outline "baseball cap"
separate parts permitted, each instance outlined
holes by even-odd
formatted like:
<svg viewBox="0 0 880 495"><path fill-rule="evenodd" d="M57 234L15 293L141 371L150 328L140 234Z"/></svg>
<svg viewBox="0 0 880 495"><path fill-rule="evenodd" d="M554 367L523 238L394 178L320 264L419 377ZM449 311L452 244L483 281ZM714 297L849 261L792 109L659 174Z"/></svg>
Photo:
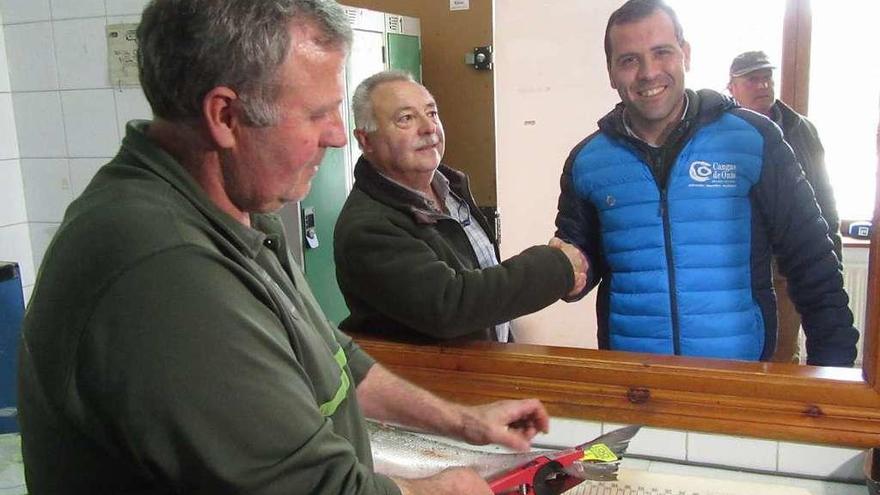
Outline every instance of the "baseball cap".
<svg viewBox="0 0 880 495"><path fill-rule="evenodd" d="M762 51L747 51L735 57L730 67L730 77L739 77L760 69L774 69L776 68L769 60L766 54Z"/></svg>

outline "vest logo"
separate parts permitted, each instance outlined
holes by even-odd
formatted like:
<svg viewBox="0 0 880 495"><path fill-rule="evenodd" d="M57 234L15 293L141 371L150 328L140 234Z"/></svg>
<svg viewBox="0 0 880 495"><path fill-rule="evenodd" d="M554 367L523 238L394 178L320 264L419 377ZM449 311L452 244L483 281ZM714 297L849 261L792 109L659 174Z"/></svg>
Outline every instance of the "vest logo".
<svg viewBox="0 0 880 495"><path fill-rule="evenodd" d="M703 161L695 161L690 166L689 174L692 180L702 183L711 179L712 171L711 164Z"/></svg>
<svg viewBox="0 0 880 495"><path fill-rule="evenodd" d="M737 175L736 173L737 165L732 163L723 163L700 161L691 162L689 169L689 175L692 182L687 186L692 187L721 187L728 188L735 187Z"/></svg>

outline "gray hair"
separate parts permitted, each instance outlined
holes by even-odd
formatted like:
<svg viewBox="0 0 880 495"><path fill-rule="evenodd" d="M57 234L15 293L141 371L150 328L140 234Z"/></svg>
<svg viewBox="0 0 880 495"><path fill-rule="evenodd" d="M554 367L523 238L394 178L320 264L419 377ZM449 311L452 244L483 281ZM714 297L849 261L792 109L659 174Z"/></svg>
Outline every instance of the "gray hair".
<svg viewBox="0 0 880 495"><path fill-rule="evenodd" d="M358 85L353 94L351 107L355 123L355 128L367 132L373 132L378 128L371 100L371 96L376 87L384 83L399 81L404 81L415 82L412 75L408 71L394 69L396 70L388 70L377 73L367 78Z"/></svg>
<svg viewBox="0 0 880 495"><path fill-rule="evenodd" d="M313 41L324 47L346 50L351 46L352 31L342 8L334 0L152 0L145 9L137 31L140 83L155 116L171 121L192 122L201 118L203 97L214 87L225 86L235 91L240 99L246 124L256 126L269 126L278 122L280 111L276 102L281 87L278 72L290 48L290 23L306 24L313 23L321 29L322 35Z"/></svg>

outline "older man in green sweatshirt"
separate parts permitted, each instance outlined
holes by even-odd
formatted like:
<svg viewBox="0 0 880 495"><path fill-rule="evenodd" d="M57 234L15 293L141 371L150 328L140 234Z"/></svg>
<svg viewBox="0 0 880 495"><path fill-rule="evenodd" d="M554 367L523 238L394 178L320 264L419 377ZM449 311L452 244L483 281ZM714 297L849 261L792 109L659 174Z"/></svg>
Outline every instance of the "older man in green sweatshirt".
<svg viewBox="0 0 880 495"><path fill-rule="evenodd" d="M146 8L138 32L141 83L155 115L153 122L130 122L118 156L101 169L81 197L72 203L45 257L24 324L20 358L19 404L26 477L30 494L433 494L492 493L472 470L459 469L421 480L394 479L374 473L363 415L415 426L479 443L496 442L524 450L537 430L547 430L547 414L538 401L506 401L473 408L448 403L390 374L327 322L287 249L279 220L270 212L305 196L326 148L345 145L346 138L339 112L343 86L342 71L352 35L340 7L329 0L153 0Z"/></svg>

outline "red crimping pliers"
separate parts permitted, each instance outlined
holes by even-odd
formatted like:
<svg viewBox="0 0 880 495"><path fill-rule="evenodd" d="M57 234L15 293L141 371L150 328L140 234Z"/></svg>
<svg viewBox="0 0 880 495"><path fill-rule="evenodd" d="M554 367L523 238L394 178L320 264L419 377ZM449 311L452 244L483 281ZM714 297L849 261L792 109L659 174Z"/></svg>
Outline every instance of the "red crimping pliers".
<svg viewBox="0 0 880 495"><path fill-rule="evenodd" d="M496 495L507 494L530 495L559 495L586 480L607 481L616 480L619 463L627 449L629 442L639 430L641 426L633 425L614 430L586 443L566 450L538 452L534 459L520 466L488 479L490 487Z"/></svg>
<svg viewBox="0 0 880 495"><path fill-rule="evenodd" d="M530 495L558 495L570 489L585 480L571 475L564 470L575 462L583 459L585 450L575 448L558 452L553 452L551 457L541 456L523 465L489 480L490 487L496 495L507 494Z"/></svg>

